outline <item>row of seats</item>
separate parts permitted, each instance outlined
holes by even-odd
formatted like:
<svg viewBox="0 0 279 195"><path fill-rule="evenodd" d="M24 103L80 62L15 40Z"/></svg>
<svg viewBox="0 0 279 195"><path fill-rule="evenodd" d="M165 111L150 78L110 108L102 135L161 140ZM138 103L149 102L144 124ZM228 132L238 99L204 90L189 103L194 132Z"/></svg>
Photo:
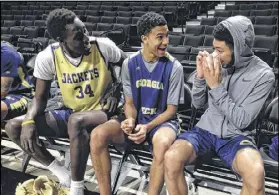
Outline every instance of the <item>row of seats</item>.
<svg viewBox="0 0 279 195"><path fill-rule="evenodd" d="M257 10L274 9L278 9L278 2L273 2L275 3L269 2L271 3L259 4L241 4L231 5L227 5L225 6L225 10L251 10L255 9Z"/></svg>
<svg viewBox="0 0 279 195"><path fill-rule="evenodd" d="M227 10L219 10L215 11L214 16L215 17L227 17L239 15L248 16L278 16L278 9L274 9L272 10L231 10L233 11Z"/></svg>

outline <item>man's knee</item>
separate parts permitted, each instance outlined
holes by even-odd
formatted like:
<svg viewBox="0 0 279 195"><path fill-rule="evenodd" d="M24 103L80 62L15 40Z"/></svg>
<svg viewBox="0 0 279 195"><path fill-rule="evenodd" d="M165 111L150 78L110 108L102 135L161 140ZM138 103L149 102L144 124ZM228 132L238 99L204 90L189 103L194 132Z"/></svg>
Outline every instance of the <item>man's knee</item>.
<svg viewBox="0 0 279 195"><path fill-rule="evenodd" d="M91 132L90 139L90 146L92 149L96 149L95 148L104 146L108 144L108 133L101 128L102 125L101 125L97 127Z"/></svg>
<svg viewBox="0 0 279 195"><path fill-rule="evenodd" d="M22 121L20 120L14 119L10 119L12 120L9 120L5 127L5 130L10 139L14 140L15 141L20 139L21 125Z"/></svg>
<svg viewBox="0 0 279 195"><path fill-rule="evenodd" d="M76 113L71 115L70 116L68 122L68 133L70 138L79 134L80 132L78 131L83 130L82 123L83 125L83 115L79 114L80 113Z"/></svg>

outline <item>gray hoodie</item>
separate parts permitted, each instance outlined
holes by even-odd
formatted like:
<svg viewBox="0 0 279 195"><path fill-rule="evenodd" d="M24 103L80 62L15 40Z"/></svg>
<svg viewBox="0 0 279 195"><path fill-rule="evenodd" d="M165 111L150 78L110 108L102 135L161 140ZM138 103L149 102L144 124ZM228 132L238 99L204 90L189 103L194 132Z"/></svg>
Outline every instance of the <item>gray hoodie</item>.
<svg viewBox="0 0 279 195"><path fill-rule="evenodd" d="M218 137L225 138L241 135L247 136L251 135L251 130L250 126L257 117L270 93L275 80L275 76L269 65L253 54L252 49L254 38L255 36L253 26L250 20L243 16L235 16L222 21L222 23L230 32L233 38L234 44L234 64L230 67L222 67L222 75L223 81L215 88L209 90L204 79L195 78L192 91L193 105L197 108L204 108L208 102L208 109L205 111L197 125L199 127L208 131L213 134L217 135Z"/></svg>

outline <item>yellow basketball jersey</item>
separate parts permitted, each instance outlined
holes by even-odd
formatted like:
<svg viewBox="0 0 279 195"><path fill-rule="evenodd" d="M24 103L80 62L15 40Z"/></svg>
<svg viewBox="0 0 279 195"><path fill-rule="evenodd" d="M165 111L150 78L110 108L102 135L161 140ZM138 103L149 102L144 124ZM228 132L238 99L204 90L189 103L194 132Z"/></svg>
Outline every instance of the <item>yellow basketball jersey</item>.
<svg viewBox="0 0 279 195"><path fill-rule="evenodd" d="M56 71L58 81L61 91L65 106L72 109L75 113L77 111L98 110L102 109L100 101L109 83L112 81L111 74L100 52L96 42L91 47L91 51L90 55L86 56L84 55L79 65L76 66L69 62L62 50L61 46L51 46L54 54Z"/></svg>

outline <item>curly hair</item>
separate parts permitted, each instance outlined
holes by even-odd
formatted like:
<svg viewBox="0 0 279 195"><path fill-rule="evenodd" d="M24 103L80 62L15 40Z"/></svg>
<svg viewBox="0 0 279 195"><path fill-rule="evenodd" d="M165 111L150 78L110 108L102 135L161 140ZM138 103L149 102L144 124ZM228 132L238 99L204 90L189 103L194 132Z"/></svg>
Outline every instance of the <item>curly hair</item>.
<svg viewBox="0 0 279 195"><path fill-rule="evenodd" d="M213 33L213 37L217 40L221 41L225 41L225 42L229 47L233 49L234 45L233 37L232 36L229 30L227 28L226 29L222 23L220 23L214 28Z"/></svg>
<svg viewBox="0 0 279 195"><path fill-rule="evenodd" d="M46 22L47 30L49 34L53 39L57 40L58 37L60 37L62 41L65 37L66 25L74 23L74 19L77 17L74 12L71 11L67 9L61 8L63 9L56 9L50 12L46 20Z"/></svg>
<svg viewBox="0 0 279 195"><path fill-rule="evenodd" d="M158 26L162 26L167 25L167 22L163 16L154 12L147 12L147 13L140 17L140 18L137 23L137 32L140 37L149 33L154 27Z"/></svg>

